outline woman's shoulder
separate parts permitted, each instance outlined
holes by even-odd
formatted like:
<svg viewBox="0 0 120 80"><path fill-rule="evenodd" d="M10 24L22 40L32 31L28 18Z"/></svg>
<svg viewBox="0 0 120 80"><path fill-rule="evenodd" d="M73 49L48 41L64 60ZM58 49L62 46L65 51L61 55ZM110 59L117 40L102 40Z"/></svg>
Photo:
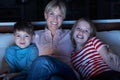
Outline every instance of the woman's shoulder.
<svg viewBox="0 0 120 80"><path fill-rule="evenodd" d="M71 32L71 30L69 29L62 29L62 31L68 33L66 32Z"/></svg>
<svg viewBox="0 0 120 80"><path fill-rule="evenodd" d="M67 29L62 29L61 31L61 35L62 34L68 35L67 34L69 35L71 32L71 30Z"/></svg>
<svg viewBox="0 0 120 80"><path fill-rule="evenodd" d="M46 31L44 30L39 30L35 31L35 38L39 38L39 37L43 36L43 33L44 35Z"/></svg>
<svg viewBox="0 0 120 80"><path fill-rule="evenodd" d="M71 31L67 29L63 29L62 31L61 29L60 35L62 39L68 40L69 39L70 41Z"/></svg>
<svg viewBox="0 0 120 80"><path fill-rule="evenodd" d="M45 32L45 30L38 30L34 32L36 33L34 34L41 34Z"/></svg>

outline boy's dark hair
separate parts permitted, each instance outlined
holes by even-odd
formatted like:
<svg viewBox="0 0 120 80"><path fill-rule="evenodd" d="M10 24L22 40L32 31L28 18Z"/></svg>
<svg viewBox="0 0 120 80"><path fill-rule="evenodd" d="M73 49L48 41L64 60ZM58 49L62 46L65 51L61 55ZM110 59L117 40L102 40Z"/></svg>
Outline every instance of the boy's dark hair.
<svg viewBox="0 0 120 80"><path fill-rule="evenodd" d="M32 24L29 22L16 22L13 29L13 32L16 33L16 31L24 31L31 35L34 35L34 29L32 28L34 28Z"/></svg>

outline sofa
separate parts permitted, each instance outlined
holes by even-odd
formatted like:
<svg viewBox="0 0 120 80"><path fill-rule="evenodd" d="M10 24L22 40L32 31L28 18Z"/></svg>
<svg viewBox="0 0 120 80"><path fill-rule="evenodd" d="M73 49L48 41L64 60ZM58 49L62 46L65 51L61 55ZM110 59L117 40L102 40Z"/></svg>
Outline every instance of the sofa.
<svg viewBox="0 0 120 80"><path fill-rule="evenodd" d="M110 46L110 47L114 52L116 54L120 56L120 21L118 18L117 22L109 22L106 20L107 21L101 20L93 20L94 23L96 27L97 31L97 32L96 36L102 40L104 41L102 42L104 42ZM13 35L12 30L13 30L13 26L15 22L14 22L7 24L7 22L5 23L0 23L0 72L1 70L2 69L7 67L3 64L5 63L2 63L5 52L5 50L8 46L12 45L14 41L13 39ZM35 30L42 29L43 29L45 24L45 22L40 21L38 22L32 22L32 24L36 27L34 28ZM71 29L75 21L64 21L62 28L69 29ZM104 22L101 22L102 21Z"/></svg>

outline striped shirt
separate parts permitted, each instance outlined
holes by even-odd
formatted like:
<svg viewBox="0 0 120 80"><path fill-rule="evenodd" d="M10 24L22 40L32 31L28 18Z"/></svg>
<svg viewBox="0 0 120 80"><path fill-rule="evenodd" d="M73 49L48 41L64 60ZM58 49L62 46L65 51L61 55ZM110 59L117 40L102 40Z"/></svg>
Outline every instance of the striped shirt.
<svg viewBox="0 0 120 80"><path fill-rule="evenodd" d="M103 60L101 56L98 51L101 47L105 46L105 44L103 44L100 40L95 37L92 38L85 43L85 45L80 52L76 52L73 54L72 55L72 63L75 69L81 74L82 74L83 78L86 80L90 78L91 77L93 77L105 71L107 71L111 70L108 66Z"/></svg>

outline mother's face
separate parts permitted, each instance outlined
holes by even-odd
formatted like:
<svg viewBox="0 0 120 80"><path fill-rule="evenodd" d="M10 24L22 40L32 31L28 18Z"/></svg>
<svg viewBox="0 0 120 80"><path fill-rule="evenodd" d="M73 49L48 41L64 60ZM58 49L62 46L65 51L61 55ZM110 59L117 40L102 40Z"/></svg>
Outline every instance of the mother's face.
<svg viewBox="0 0 120 80"><path fill-rule="evenodd" d="M47 25L49 30L56 30L62 25L63 19L62 13L60 9L58 8L60 7L57 7L51 10L47 13L44 13L46 21L47 21Z"/></svg>

